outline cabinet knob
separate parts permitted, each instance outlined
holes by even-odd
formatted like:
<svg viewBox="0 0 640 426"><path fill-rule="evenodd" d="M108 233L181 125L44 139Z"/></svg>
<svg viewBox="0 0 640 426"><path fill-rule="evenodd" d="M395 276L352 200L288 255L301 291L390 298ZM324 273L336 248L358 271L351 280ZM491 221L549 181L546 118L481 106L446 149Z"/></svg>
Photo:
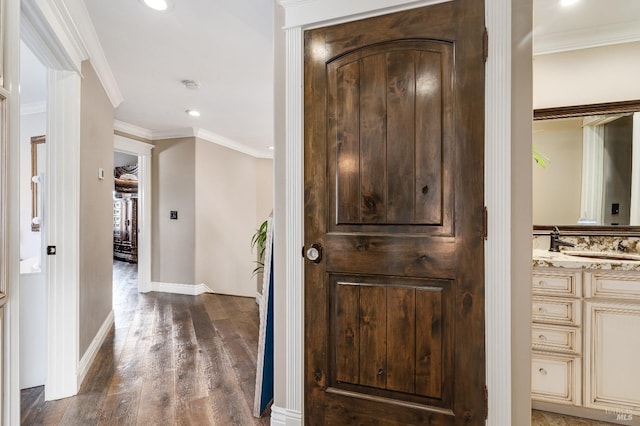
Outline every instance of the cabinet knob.
<svg viewBox="0 0 640 426"><path fill-rule="evenodd" d="M542 287L546 286L546 281L542 280L540 280L538 284L541 288Z"/></svg>
<svg viewBox="0 0 640 426"><path fill-rule="evenodd" d="M547 372L544 368L540 368L539 371L540 374L544 376L548 375L547 374Z"/></svg>
<svg viewBox="0 0 640 426"><path fill-rule="evenodd" d="M538 308L538 312L543 313L545 312L545 308L541 306Z"/></svg>
<svg viewBox="0 0 640 426"><path fill-rule="evenodd" d="M547 339L545 335L542 334L538 336L539 340L544 341L548 340Z"/></svg>

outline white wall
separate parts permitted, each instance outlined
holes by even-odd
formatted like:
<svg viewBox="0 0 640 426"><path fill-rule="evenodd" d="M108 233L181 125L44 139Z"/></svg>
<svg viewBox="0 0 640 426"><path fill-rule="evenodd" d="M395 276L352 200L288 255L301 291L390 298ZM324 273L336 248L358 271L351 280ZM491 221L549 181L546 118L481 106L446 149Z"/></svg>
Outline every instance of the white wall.
<svg viewBox="0 0 640 426"><path fill-rule="evenodd" d="M31 204L32 200L31 187L31 137L36 136L45 135L46 131L46 112L40 113L21 115L20 142L20 260L36 256L40 256L41 246L41 232L31 232ZM39 169L43 171L45 166L44 155L40 155ZM43 154L44 146L41 145L40 154Z"/></svg>
<svg viewBox="0 0 640 426"><path fill-rule="evenodd" d="M576 225L581 215L580 211L582 171L582 141L583 137L582 126L582 119L578 118L571 119L549 120L535 121L533 128L533 144L540 153L547 156L550 160L545 169L535 163L533 169L533 224L538 225Z"/></svg>
<svg viewBox="0 0 640 426"><path fill-rule="evenodd" d="M640 67L640 42L636 42L609 46L536 56L533 62L534 108L554 107L640 99L640 84L638 80L638 71Z"/></svg>
<svg viewBox="0 0 640 426"><path fill-rule="evenodd" d="M257 159L202 139L196 139L195 174L195 275L196 283L204 283L216 293L253 297L256 293L256 286L252 274L255 256L250 247L250 241L258 223L265 219L272 207L272 175L271 160Z"/></svg>

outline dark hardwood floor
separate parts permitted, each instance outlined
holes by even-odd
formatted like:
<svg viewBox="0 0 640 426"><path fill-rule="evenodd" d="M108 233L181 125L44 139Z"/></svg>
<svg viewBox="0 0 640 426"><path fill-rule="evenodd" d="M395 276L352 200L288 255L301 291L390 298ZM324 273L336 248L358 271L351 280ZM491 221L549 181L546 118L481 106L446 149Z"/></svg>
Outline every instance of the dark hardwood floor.
<svg viewBox="0 0 640 426"><path fill-rule="evenodd" d="M22 425L245 425L270 423L268 414L259 420L252 416L254 394L259 318L255 299L217 295L186 296L160 293L137 294L136 266L118 261L114 263L114 304L115 324L101 348L77 396L55 401L44 402L44 387L23 390L21 396Z"/></svg>

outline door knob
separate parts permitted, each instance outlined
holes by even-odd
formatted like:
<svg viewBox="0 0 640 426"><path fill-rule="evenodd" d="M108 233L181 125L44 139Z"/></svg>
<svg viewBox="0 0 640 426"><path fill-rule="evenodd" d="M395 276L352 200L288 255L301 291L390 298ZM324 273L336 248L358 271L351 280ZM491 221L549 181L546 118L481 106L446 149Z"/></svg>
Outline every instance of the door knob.
<svg viewBox="0 0 640 426"><path fill-rule="evenodd" d="M313 243L306 251L306 258L310 261L311 261L315 263L319 263L321 261L322 257L322 246L318 243Z"/></svg>

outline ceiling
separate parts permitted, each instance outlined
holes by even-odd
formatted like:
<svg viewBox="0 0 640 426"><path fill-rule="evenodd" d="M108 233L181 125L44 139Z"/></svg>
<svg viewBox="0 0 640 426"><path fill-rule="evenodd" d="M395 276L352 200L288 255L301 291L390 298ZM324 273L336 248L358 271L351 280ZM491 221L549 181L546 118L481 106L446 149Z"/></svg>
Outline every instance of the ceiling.
<svg viewBox="0 0 640 426"><path fill-rule="evenodd" d="M84 0L108 62L124 99L114 112L118 121L146 129L154 138L175 137L205 133L209 139L259 157L268 157L273 154L268 148L273 145L273 0L173 0L173 5L168 12L158 12L148 8L139 0ZM640 41L640 0L582 0L569 7L561 7L558 0L534 0L534 47L536 55L630 41ZM25 75L21 89L23 103L37 101L37 91L43 90L42 76L36 71L33 85ZM26 70L38 70L35 58L23 54ZM201 86L197 91L188 89L180 82L186 79L196 80ZM203 114L197 118L188 116L184 110L196 108Z"/></svg>
<svg viewBox="0 0 640 426"><path fill-rule="evenodd" d="M627 42L640 41L640 0L581 0L569 6L562 7L559 0L533 0L534 8L534 23L533 27L534 41L534 54L550 53Z"/></svg>
<svg viewBox="0 0 640 426"><path fill-rule="evenodd" d="M155 137L176 136L194 129L206 130L212 137L249 148L249 152L265 156L272 155L268 148L273 145L273 24L272 0L175 0L170 10L163 12L154 11L138 0L84 0L105 54L124 99L116 110L115 119L153 131ZM186 79L194 80L201 85L197 90L189 90L180 82ZM197 109L202 113L199 118L190 117L184 112L188 109Z"/></svg>

